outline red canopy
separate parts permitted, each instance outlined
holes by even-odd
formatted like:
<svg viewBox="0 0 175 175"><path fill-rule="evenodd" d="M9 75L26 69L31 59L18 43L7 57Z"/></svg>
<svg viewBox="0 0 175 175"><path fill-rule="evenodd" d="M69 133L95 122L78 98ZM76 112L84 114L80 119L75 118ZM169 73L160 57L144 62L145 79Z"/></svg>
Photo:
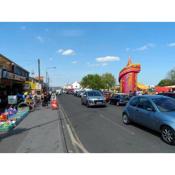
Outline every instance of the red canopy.
<svg viewBox="0 0 175 175"><path fill-rule="evenodd" d="M160 87L162 86L156 86L155 89L156 92L161 93L166 92L170 92L168 91L172 88L166 86Z"/></svg>

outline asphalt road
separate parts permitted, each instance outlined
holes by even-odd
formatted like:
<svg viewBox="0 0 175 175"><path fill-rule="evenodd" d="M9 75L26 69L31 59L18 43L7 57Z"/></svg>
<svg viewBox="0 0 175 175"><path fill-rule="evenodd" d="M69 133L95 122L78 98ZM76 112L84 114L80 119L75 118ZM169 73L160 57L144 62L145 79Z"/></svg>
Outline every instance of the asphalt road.
<svg viewBox="0 0 175 175"><path fill-rule="evenodd" d="M158 133L155 132L141 126L135 124L127 125L122 124L122 111L123 107L119 107L112 105L107 105L107 107L89 108L85 106L81 105L80 98L70 95L64 94L58 97L58 99L60 104L63 108L68 117L72 124L81 142L84 146L88 152L97 153L170 153L175 152L175 146L168 145L161 140Z"/></svg>

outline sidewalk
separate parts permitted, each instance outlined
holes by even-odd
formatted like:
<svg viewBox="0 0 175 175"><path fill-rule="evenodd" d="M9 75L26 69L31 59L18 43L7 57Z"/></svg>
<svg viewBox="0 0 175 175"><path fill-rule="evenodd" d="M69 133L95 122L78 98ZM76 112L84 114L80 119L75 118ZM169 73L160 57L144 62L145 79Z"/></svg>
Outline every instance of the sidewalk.
<svg viewBox="0 0 175 175"><path fill-rule="evenodd" d="M0 152L8 152L27 153L25 152L34 153L60 153L67 152L63 137L63 135L60 124L60 119L57 110L51 110L50 108L44 107L39 107L39 108L29 114L11 133L0 140Z"/></svg>

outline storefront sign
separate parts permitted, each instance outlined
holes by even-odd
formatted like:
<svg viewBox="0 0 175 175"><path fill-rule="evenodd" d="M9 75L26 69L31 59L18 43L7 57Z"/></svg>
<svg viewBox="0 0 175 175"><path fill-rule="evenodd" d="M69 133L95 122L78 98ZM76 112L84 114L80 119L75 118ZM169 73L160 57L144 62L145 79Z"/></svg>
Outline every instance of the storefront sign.
<svg viewBox="0 0 175 175"><path fill-rule="evenodd" d="M25 77L21 76L15 74L4 70L3 72L2 70L2 78L7 79L15 80L20 81L24 81L27 79Z"/></svg>
<svg viewBox="0 0 175 175"><path fill-rule="evenodd" d="M23 81L27 80L25 79L27 78L14 74L14 80Z"/></svg>
<svg viewBox="0 0 175 175"><path fill-rule="evenodd" d="M17 104L17 96L11 95L12 96L8 96L8 104Z"/></svg>

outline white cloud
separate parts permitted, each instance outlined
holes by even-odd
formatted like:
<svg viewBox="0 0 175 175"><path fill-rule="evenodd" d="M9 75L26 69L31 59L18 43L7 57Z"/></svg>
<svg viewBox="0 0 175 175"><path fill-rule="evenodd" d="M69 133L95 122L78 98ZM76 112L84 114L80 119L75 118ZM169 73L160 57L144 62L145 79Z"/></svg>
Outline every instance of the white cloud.
<svg viewBox="0 0 175 175"><path fill-rule="evenodd" d="M77 61L72 61L72 64L77 64L79 62Z"/></svg>
<svg viewBox="0 0 175 175"><path fill-rule="evenodd" d="M65 50L62 49L60 49L56 51L59 53L61 53Z"/></svg>
<svg viewBox="0 0 175 175"><path fill-rule="evenodd" d="M138 48L134 49L136 51L144 51L149 49L155 47L155 45L151 43L147 43L149 44L146 44Z"/></svg>
<svg viewBox="0 0 175 175"><path fill-rule="evenodd" d="M36 38L39 42L43 43L44 42L44 38L40 36L37 36Z"/></svg>
<svg viewBox="0 0 175 175"><path fill-rule="evenodd" d="M103 57L99 57L95 59L97 60L95 61L105 63L106 62L110 62L119 61L120 59L120 57L116 56L107 56Z"/></svg>
<svg viewBox="0 0 175 175"><path fill-rule="evenodd" d="M66 49L68 50L64 50L62 53L62 55L66 56L75 55L75 51L71 49Z"/></svg>
<svg viewBox="0 0 175 175"><path fill-rule="evenodd" d="M168 47L175 47L175 42L174 43L170 43L169 42Z"/></svg>
<svg viewBox="0 0 175 175"><path fill-rule="evenodd" d="M70 56L75 55L75 51L73 49L69 49L63 50L65 49L60 49L56 52L61 53L61 55L66 56Z"/></svg>

